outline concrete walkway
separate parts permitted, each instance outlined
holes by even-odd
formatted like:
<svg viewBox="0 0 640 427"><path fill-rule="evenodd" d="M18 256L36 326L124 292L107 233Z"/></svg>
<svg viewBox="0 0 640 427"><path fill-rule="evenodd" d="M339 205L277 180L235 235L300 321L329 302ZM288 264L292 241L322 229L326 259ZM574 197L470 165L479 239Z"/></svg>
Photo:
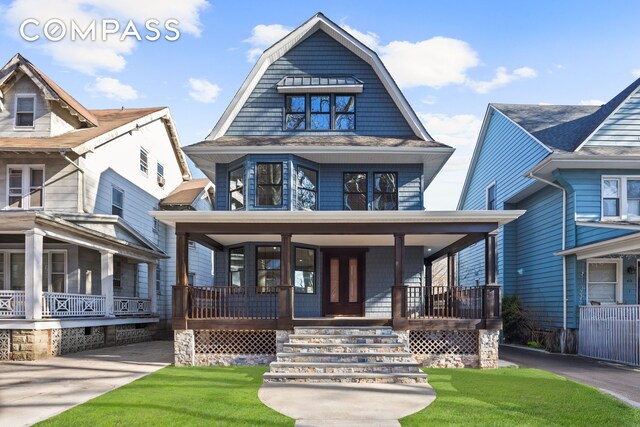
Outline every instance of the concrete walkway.
<svg viewBox="0 0 640 427"><path fill-rule="evenodd" d="M534 351L508 346L499 346L499 357L524 367L531 367L552 372L574 381L592 386L633 406L640 408L640 369L636 369L626 366L573 355L565 355Z"/></svg>
<svg viewBox="0 0 640 427"><path fill-rule="evenodd" d="M170 340L149 342L87 351L34 362L0 362L0 426L27 426L48 418L157 370L173 362L173 344Z"/></svg>
<svg viewBox="0 0 640 427"><path fill-rule="evenodd" d="M336 383L266 383L259 389L259 397L262 402L273 409L296 420L296 427L357 427L361 426L374 427L400 426L398 419L416 412L431 404L435 399L435 391L427 384Z"/></svg>

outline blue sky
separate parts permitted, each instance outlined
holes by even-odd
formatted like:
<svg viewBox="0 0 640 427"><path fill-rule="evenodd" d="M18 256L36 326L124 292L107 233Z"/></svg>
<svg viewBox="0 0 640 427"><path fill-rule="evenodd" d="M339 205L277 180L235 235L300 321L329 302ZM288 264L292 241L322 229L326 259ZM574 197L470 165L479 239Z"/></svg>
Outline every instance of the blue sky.
<svg viewBox="0 0 640 427"><path fill-rule="evenodd" d="M14 53L21 52L88 108L136 107L165 105L170 107L184 146L200 141L207 135L251 68L250 49L260 50L320 10L377 50L430 133L439 140L453 146L458 150L427 192L427 209L455 209L464 176L488 102L573 104L605 102L640 75L640 33L637 26L640 1L370 1L278 2L274 1L154 0L18 0L1 2L0 61L7 62ZM131 19L142 29L146 18L179 19L181 34L179 41L87 42L26 42L19 38L18 26L25 19L34 17L42 22L54 17L64 21L112 18L125 22Z"/></svg>

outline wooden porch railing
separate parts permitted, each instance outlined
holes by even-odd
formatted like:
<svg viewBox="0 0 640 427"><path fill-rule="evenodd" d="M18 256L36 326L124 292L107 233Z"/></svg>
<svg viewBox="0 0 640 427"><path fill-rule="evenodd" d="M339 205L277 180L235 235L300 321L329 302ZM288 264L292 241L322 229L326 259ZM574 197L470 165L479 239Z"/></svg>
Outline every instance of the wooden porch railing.
<svg viewBox="0 0 640 427"><path fill-rule="evenodd" d="M478 319L482 318L483 308L483 287L478 286L468 287L426 286L406 286L407 302L407 317L410 319L450 319L454 318L469 319Z"/></svg>
<svg viewBox="0 0 640 427"><path fill-rule="evenodd" d="M214 319L255 320L278 319L278 290L262 291L255 287L219 286L211 286L209 287L189 287L189 307L188 311L190 319Z"/></svg>

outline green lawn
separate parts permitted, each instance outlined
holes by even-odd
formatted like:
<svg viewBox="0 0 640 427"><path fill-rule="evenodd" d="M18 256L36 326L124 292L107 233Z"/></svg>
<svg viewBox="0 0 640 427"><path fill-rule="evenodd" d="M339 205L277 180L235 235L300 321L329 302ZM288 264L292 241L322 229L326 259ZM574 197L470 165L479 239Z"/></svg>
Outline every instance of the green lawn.
<svg viewBox="0 0 640 427"><path fill-rule="evenodd" d="M640 426L640 412L592 389L540 370L506 368L486 371L463 369L427 369L430 383L437 392L437 400L423 411L401 420L403 426L553 426ZM293 426L293 420L281 415L261 404L257 395L266 367L206 367L184 368L168 367L65 412L42 423L38 426L177 426Z"/></svg>
<svg viewBox="0 0 640 427"><path fill-rule="evenodd" d="M593 426L640 426L640 412L592 388L581 385L551 373L534 369L503 368L498 370L444 369L425 369L429 376L429 382L435 390L437 395L436 401L423 410L401 420L402 426Z"/></svg>

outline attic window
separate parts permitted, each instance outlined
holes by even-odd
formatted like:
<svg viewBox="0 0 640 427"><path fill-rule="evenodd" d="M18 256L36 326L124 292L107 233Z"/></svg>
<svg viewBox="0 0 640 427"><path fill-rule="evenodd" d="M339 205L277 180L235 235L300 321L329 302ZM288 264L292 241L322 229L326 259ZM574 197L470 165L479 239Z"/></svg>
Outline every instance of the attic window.
<svg viewBox="0 0 640 427"><path fill-rule="evenodd" d="M17 95L16 100L15 127L18 128L33 128L35 119L35 95Z"/></svg>
<svg viewBox="0 0 640 427"><path fill-rule="evenodd" d="M355 129L356 115L356 95L327 94L323 95L307 94L302 94L298 95L285 95L284 130L306 130L319 131L328 130L347 131Z"/></svg>

